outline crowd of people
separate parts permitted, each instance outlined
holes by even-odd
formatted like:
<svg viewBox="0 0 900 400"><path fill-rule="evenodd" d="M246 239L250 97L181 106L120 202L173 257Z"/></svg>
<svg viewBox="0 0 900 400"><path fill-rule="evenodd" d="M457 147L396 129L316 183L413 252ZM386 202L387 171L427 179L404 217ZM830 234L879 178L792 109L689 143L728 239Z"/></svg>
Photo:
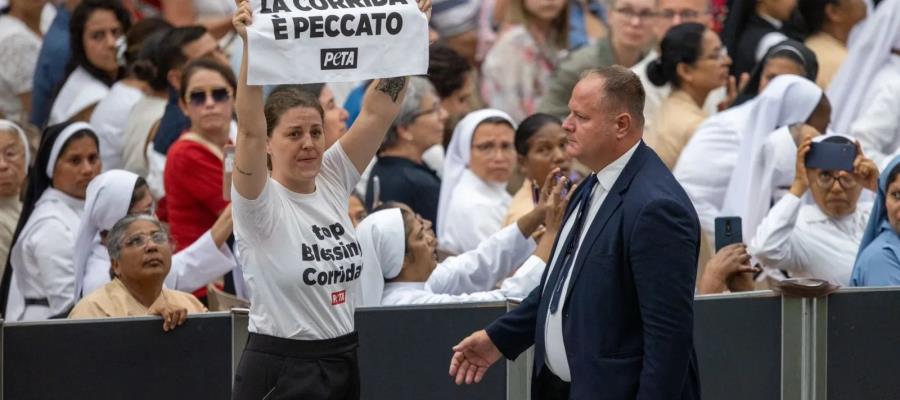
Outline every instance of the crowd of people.
<svg viewBox="0 0 900 400"><path fill-rule="evenodd" d="M432 41L427 75L348 83L288 84L270 87L248 86L246 32L253 11L246 0L5 0L0 13L0 258L4 259L0 313L9 321L157 314L165 317L165 329L175 328L190 313L207 311L209 297L222 290L251 302L251 341L237 376L256 383L272 378L270 351L304 351L289 339L318 342L322 350L354 365L354 306L447 303L526 297L539 284L564 222L570 192L598 172L572 158L579 145L573 126L593 122L574 106L573 88L593 70L622 66L641 81L643 140L672 172L696 209L701 229L696 294L758 290L792 277L818 278L842 286L900 285L900 0L732 0L727 3L705 0L438 0L417 2L428 15ZM812 149L821 144L841 145L854 152L852 168L828 169L808 165ZM742 241L715 250L716 218L740 217ZM267 387L253 383L240 389L249 399Z"/></svg>

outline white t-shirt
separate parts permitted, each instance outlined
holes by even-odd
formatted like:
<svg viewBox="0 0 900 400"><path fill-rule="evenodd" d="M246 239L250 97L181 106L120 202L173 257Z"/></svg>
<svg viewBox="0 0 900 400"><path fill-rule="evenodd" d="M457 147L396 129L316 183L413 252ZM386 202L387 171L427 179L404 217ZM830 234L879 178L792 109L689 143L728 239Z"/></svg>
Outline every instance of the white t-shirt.
<svg viewBox="0 0 900 400"><path fill-rule="evenodd" d="M360 278L363 266L360 248L347 211L350 192L360 178L359 173L338 142L324 153L321 171L316 178L316 191L310 194L292 192L270 177L258 199L248 200L232 189L234 229L240 264L244 267L244 277L251 294L249 331L277 337L304 340L318 340L338 337L353 332L353 313L361 300Z"/></svg>

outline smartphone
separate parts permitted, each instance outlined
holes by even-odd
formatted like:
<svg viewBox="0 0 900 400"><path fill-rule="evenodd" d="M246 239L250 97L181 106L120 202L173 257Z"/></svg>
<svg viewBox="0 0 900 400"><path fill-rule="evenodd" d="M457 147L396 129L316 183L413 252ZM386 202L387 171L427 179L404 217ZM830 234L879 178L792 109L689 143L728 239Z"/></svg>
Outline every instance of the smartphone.
<svg viewBox="0 0 900 400"><path fill-rule="evenodd" d="M805 165L808 168L836 171L841 170L849 172L854 172L853 164L857 154L856 145L843 143L817 142L813 142L806 156Z"/></svg>
<svg viewBox="0 0 900 400"><path fill-rule="evenodd" d="M234 167L235 147L232 145L226 145L224 148L223 173L223 199L230 201L230 195L232 179L232 175Z"/></svg>
<svg viewBox="0 0 900 400"><path fill-rule="evenodd" d="M742 237L742 226L740 217L719 217L715 219L715 250L717 254L722 248L735 243L739 243L743 242Z"/></svg>

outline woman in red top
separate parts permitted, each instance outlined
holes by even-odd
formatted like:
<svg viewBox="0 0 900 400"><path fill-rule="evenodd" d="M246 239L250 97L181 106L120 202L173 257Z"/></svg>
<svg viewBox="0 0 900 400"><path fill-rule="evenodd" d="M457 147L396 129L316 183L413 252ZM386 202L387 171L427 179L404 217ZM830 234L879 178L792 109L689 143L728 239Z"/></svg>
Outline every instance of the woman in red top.
<svg viewBox="0 0 900 400"><path fill-rule="evenodd" d="M210 228L229 203L223 196L223 170L224 148L230 142L229 135L231 120L233 114L236 79L230 68L210 60L200 59L189 64L184 70L181 82L180 102L183 112L191 119L191 129L182 135L169 151L164 172L167 214L177 251L189 246Z"/></svg>

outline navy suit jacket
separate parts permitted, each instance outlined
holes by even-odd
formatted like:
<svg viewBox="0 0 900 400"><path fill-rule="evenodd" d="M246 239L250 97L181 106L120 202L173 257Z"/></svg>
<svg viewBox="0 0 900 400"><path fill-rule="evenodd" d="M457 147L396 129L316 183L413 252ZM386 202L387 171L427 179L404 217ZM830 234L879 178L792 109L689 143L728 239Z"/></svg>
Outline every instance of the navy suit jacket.
<svg viewBox="0 0 900 400"><path fill-rule="evenodd" d="M664 400L700 398L699 378L693 344L693 299L700 234L698 218L690 200L668 169L653 151L641 142L607 196L593 220L586 221L587 232L574 263L563 312L563 335L571 376L571 399L653 399ZM538 376L545 365L544 333L552 287L546 282L551 268L548 264L541 283L519 306L490 325L486 330L492 341L507 358L513 359L535 344L534 377ZM567 215L571 212L584 190L579 190L573 196ZM539 380L533 380L533 399L538 391ZM552 271L549 278L555 283L557 271Z"/></svg>

